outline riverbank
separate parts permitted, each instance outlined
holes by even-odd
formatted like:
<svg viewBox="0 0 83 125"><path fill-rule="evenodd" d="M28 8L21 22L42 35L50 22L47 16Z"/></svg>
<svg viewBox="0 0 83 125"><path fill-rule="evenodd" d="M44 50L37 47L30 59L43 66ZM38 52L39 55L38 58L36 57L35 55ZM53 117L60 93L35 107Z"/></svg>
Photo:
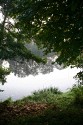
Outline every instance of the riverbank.
<svg viewBox="0 0 83 125"><path fill-rule="evenodd" d="M29 96L17 101L13 102L10 98L6 100L5 101L0 103L0 125L5 125L3 124L10 125L65 125L82 125L83 123L83 87L78 86L76 86L72 88L72 89L65 93L60 92L58 89L54 88L47 89L36 92L33 93L32 96Z"/></svg>

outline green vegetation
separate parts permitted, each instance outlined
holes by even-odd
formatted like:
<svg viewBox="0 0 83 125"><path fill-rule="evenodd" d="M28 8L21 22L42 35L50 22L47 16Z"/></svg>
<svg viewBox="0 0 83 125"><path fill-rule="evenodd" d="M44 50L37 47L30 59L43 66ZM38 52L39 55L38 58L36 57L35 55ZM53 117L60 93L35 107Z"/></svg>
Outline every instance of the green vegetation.
<svg viewBox="0 0 83 125"><path fill-rule="evenodd" d="M6 68L7 69L3 68L0 67L0 83L1 81L3 85L5 81L6 83L6 79L5 76L10 74L10 70Z"/></svg>
<svg viewBox="0 0 83 125"><path fill-rule="evenodd" d="M37 63L41 62L46 63L45 59L39 57L34 54L32 54L30 50L24 46L24 45L33 41L38 45L38 47L43 49L45 54L47 54L51 52L55 53L56 56L57 54L57 63L62 64L64 64L64 66L69 66L83 68L83 1L81 0L0 0L0 11L3 15L3 19L0 23L0 58L2 61L7 60L5 61L11 60L22 63L26 60L27 62L31 59L37 62ZM81 82L83 82L83 70L77 74L77 79L78 77ZM1 71L4 69L0 69ZM1 79L3 80L1 75Z"/></svg>
<svg viewBox="0 0 83 125"><path fill-rule="evenodd" d="M59 91L59 90L55 88L51 88L43 90L37 91L39 92L34 92L31 96L25 97L23 99L15 101L15 102L11 100L11 98L8 99L3 102L0 103L0 125L5 125L3 124L10 125L58 125L56 124L61 125L82 125L83 123L83 86L77 85L75 85L74 87L67 92L63 93Z"/></svg>
<svg viewBox="0 0 83 125"><path fill-rule="evenodd" d="M83 1L81 0L25 0L0 0L0 11L3 15L3 19L0 23L0 60L2 63L0 63L0 82L6 82L6 76L10 73L9 69L5 70L2 65L3 61L5 60L7 61L12 60L15 64L15 69L19 69L18 64L21 64L26 61L28 62L32 60L38 63L46 63L46 59L38 57L28 49L30 48L26 48L25 44L29 43L33 40L39 48L43 49L45 54L54 53L57 58L52 64L53 65L56 61L59 65L64 64L65 67L69 66L73 67L77 67L83 69ZM10 98L5 101L0 103L0 125L42 125L82 125L83 123L83 86L75 86L68 92L62 93L56 89L49 89L36 92L33 93L32 96L25 97L24 99L13 102ZM79 79L80 83L83 84L83 70L76 75ZM19 72L22 73L23 69L22 65ZM25 73L25 68L28 72L27 65L24 69ZM11 66L9 65L11 69L12 70ZM17 62L17 67L16 66Z"/></svg>
<svg viewBox="0 0 83 125"><path fill-rule="evenodd" d="M74 103L79 105L82 106L83 104L83 86L79 85L77 87L75 84L71 90L73 92L74 98Z"/></svg>

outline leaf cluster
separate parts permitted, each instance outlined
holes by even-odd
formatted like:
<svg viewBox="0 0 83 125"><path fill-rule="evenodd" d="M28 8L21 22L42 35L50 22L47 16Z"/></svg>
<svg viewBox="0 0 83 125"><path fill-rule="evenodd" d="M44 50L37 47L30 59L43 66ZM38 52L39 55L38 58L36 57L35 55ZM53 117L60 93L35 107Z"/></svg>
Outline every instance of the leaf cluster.
<svg viewBox="0 0 83 125"><path fill-rule="evenodd" d="M26 49L25 45L26 43L32 41L30 40L34 40L39 47L44 48L45 48L45 54L47 54L51 52L56 52L58 57L56 61L60 64L64 64L64 66L67 66L72 65L81 68L83 68L83 2L80 0L50 0L3 0L0 1L1 11L2 13L4 18L2 22L0 24L0 59L9 59L13 58L14 60L18 57L29 60L30 59L32 59L38 62L44 61L38 57L37 57L28 50ZM13 19L13 23L9 20ZM83 79L83 74L82 77Z"/></svg>

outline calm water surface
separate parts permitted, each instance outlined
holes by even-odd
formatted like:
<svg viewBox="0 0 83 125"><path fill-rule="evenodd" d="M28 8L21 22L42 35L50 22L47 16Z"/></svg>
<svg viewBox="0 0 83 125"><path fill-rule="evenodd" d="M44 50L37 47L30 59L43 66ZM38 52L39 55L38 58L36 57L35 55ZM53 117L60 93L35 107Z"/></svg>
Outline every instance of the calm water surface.
<svg viewBox="0 0 83 125"><path fill-rule="evenodd" d="M2 92L0 92L0 100L2 100L2 101L10 97L14 100L16 100L32 94L36 89L36 91L38 90L45 89L43 88L55 87L59 88L62 91L67 91L70 87L71 89L72 85L76 83L76 80L74 79L73 78L79 70L80 69L75 68L71 69L72 68L68 68L61 70L59 70L55 68L54 71L48 74L40 74L36 76L34 76L30 75L24 78L20 78L16 76L15 77L13 73L8 76L7 79L7 83L6 83L3 85L0 84L0 89L5 90Z"/></svg>

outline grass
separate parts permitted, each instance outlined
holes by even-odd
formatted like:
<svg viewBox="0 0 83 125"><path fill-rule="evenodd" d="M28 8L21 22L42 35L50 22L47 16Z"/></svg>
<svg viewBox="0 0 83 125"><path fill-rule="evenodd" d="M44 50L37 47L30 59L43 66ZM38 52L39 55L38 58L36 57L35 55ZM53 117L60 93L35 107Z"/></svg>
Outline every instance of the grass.
<svg viewBox="0 0 83 125"><path fill-rule="evenodd" d="M30 96L26 97L22 98L24 99L18 100L14 103L21 105L22 104L28 103L26 102L31 103L44 103L51 104L55 105L55 104L59 107L65 107L69 105L73 100L74 97L73 96L72 92L69 92L63 93L56 88L47 88L49 89L40 90L36 92L36 91Z"/></svg>
<svg viewBox="0 0 83 125"><path fill-rule="evenodd" d="M24 98L20 100L18 100L14 102L11 99L11 98L8 99L3 102L0 103L0 125L5 125L3 124L10 125L83 125L83 86L77 85L79 86L73 86L73 88L67 92L63 93L61 92L56 88L50 88L38 91L38 92L35 91L32 95Z"/></svg>

